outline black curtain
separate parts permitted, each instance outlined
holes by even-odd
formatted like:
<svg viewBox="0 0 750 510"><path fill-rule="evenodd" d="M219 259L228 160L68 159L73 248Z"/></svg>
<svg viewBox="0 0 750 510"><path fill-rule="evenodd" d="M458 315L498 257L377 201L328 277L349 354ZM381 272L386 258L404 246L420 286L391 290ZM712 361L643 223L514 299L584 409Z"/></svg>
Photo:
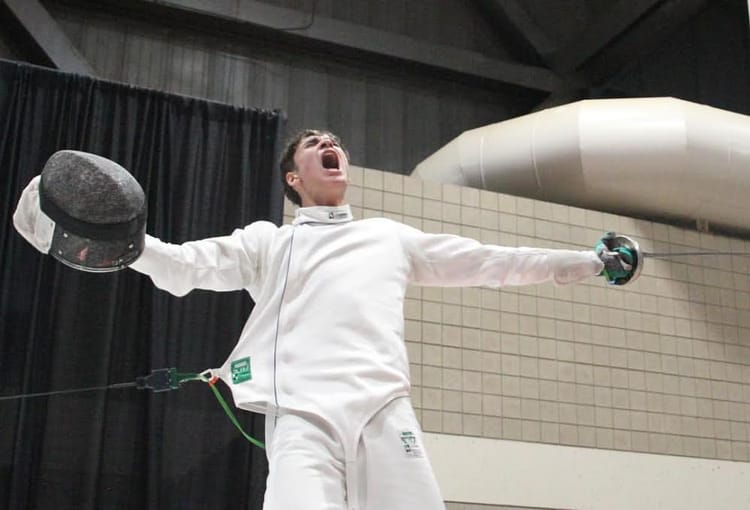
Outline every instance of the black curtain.
<svg viewBox="0 0 750 510"><path fill-rule="evenodd" d="M130 170L148 195L148 233L173 243L226 234L257 219L282 220L282 191L274 166L285 121L282 114L234 107L0 60L0 396L109 385L134 380L156 368L175 367L186 373L221 366L233 347L253 304L246 293L194 292L179 299L155 288L148 278L130 270L102 275L75 271L34 250L12 227L12 215L22 190L56 149L77 149L108 157ZM267 470L264 452L248 443L226 417L206 384L192 381L175 391L161 393L132 389L112 389L21 400L0 400L0 509L236 509L261 508ZM263 440L263 417L238 410L238 417L248 433Z"/></svg>

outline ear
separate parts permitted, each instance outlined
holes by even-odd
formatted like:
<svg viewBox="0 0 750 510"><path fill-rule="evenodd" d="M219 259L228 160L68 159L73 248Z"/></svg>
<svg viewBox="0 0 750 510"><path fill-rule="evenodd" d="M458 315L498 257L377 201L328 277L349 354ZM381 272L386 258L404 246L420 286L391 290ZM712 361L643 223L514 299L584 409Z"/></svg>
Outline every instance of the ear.
<svg viewBox="0 0 750 510"><path fill-rule="evenodd" d="M295 184L299 181L299 176L295 173L290 171L285 174L285 178L286 182L290 187L294 188Z"/></svg>

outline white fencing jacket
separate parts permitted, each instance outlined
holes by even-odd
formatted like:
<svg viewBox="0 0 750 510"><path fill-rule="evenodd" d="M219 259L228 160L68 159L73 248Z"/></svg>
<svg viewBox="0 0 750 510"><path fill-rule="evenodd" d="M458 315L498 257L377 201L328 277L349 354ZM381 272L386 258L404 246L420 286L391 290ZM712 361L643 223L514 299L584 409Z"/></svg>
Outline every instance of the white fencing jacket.
<svg viewBox="0 0 750 510"><path fill-rule="evenodd" d="M392 399L409 394L409 368L403 334L403 304L407 283L428 286L490 286L519 285L553 281L559 284L571 283L599 273L603 266L595 252L499 247L452 235L424 233L411 227L383 218L353 221L349 206L299 208L292 224L278 227L268 222L255 222L226 236L173 245L148 236L143 255L131 267L150 276L156 286L178 296L197 288L223 291L247 289L256 304L231 355L217 373L231 388L236 406L261 413L292 412L305 413L323 419L337 431L350 452L355 450L359 433L370 417Z"/></svg>

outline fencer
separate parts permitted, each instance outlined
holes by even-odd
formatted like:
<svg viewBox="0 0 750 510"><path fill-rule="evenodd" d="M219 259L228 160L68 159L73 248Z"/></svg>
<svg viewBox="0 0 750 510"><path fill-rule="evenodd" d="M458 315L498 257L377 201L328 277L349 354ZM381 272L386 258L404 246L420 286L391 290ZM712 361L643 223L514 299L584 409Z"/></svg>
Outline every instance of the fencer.
<svg viewBox="0 0 750 510"><path fill-rule="evenodd" d="M264 510L370 510L433 510L445 507L423 444L423 436L410 400L409 366L403 335L403 305L407 285L438 286L490 286L525 285L551 281L564 286L594 275L627 275L629 266L619 253L607 250L583 251L506 247L485 244L455 235L431 234L385 218L354 219L345 199L349 168L348 153L334 134L309 129L294 137L281 155L280 170L287 197L298 206L293 223L279 227L267 221L257 221L226 236L174 245L146 235L143 253L130 267L150 277L156 286L180 297L196 288L224 291L247 289L256 304L232 353L216 372L231 389L236 407L266 415L266 447L269 466ZM43 214L29 206L18 223L30 230L38 221L28 215Z"/></svg>

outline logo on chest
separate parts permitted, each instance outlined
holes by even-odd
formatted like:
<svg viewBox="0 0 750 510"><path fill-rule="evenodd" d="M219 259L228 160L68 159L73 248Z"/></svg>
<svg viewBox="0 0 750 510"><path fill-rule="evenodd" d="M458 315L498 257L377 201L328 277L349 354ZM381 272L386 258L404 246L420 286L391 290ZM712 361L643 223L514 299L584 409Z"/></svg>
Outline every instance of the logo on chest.
<svg viewBox="0 0 750 510"><path fill-rule="evenodd" d="M252 375L250 357L245 357L231 362L231 378L233 384L238 384L252 379Z"/></svg>

